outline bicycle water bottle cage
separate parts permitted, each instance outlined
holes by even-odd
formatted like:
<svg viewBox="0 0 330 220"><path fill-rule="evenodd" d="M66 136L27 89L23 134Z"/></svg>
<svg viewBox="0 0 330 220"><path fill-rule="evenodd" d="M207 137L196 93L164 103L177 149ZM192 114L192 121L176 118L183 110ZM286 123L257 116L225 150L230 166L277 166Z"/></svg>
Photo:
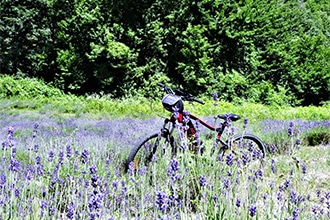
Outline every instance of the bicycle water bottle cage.
<svg viewBox="0 0 330 220"><path fill-rule="evenodd" d="M167 94L162 100L163 107L168 111L173 112L174 112L174 108L175 106L178 111L178 112L182 112L184 108L184 105L182 100L180 96L172 94Z"/></svg>
<svg viewBox="0 0 330 220"><path fill-rule="evenodd" d="M235 114L230 113L232 114L222 114L218 115L218 118L225 120L226 120L230 119L229 120L234 122L235 121L236 121L240 119L240 116Z"/></svg>

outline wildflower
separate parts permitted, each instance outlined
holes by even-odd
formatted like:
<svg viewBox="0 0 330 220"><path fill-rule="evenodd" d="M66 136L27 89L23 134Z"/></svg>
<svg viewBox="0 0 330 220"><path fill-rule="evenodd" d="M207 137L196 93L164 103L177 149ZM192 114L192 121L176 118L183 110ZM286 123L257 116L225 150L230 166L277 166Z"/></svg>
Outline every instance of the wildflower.
<svg viewBox="0 0 330 220"><path fill-rule="evenodd" d="M262 159L263 155L262 151L260 149L254 148L253 153L252 151L252 156L253 160Z"/></svg>
<svg viewBox="0 0 330 220"><path fill-rule="evenodd" d="M59 159L58 160L59 164L61 164L62 166L64 158L64 153L65 152L61 151L59 153Z"/></svg>
<svg viewBox="0 0 330 220"><path fill-rule="evenodd" d="M286 181L285 179L284 185L284 189L286 189L291 185L291 181L287 179Z"/></svg>
<svg viewBox="0 0 330 220"><path fill-rule="evenodd" d="M53 161L55 153L53 151L49 151L49 154L48 161L51 162Z"/></svg>
<svg viewBox="0 0 330 220"><path fill-rule="evenodd" d="M277 149L275 144L271 144L270 146L270 150L272 153L276 153Z"/></svg>
<svg viewBox="0 0 330 220"><path fill-rule="evenodd" d="M32 138L35 138L38 131L39 124L37 121L34 125L33 133Z"/></svg>
<svg viewBox="0 0 330 220"><path fill-rule="evenodd" d="M302 167L302 173L305 174L306 174L307 170L307 168L306 164L303 164Z"/></svg>
<svg viewBox="0 0 330 220"><path fill-rule="evenodd" d="M294 126L293 122L290 122L290 124L288 130L288 135L289 137L293 137L294 131Z"/></svg>
<svg viewBox="0 0 330 220"><path fill-rule="evenodd" d="M179 162L178 160L174 158L174 159L171 160L169 166L167 170L168 174L168 175L172 180L179 179L180 177L180 175L177 175L176 172L177 171L180 169Z"/></svg>
<svg viewBox="0 0 330 220"><path fill-rule="evenodd" d="M66 147L66 154L67 158L71 158L72 154L72 149L71 145L68 144Z"/></svg>
<svg viewBox="0 0 330 220"><path fill-rule="evenodd" d="M0 179L0 186L5 184L5 183L7 179L5 174L1 174Z"/></svg>
<svg viewBox="0 0 330 220"><path fill-rule="evenodd" d="M318 210L318 208L315 204L312 208L312 212L316 215Z"/></svg>
<svg viewBox="0 0 330 220"><path fill-rule="evenodd" d="M236 204L236 208L237 206L239 208L241 205L241 201L238 197L236 200L235 206Z"/></svg>
<svg viewBox="0 0 330 220"><path fill-rule="evenodd" d="M271 162L271 169L274 174L276 171L276 163L274 159L272 159Z"/></svg>
<svg viewBox="0 0 330 220"><path fill-rule="evenodd" d="M147 168L148 167L145 166L141 167L141 168L139 172L140 175L142 176L146 173L147 169Z"/></svg>
<svg viewBox="0 0 330 220"><path fill-rule="evenodd" d="M83 164L86 164L88 162L89 156L89 151L86 149L84 149L81 154L81 159Z"/></svg>
<svg viewBox="0 0 330 220"><path fill-rule="evenodd" d="M293 220L295 220L299 219L299 213L300 211L298 207L295 207L292 213Z"/></svg>
<svg viewBox="0 0 330 220"><path fill-rule="evenodd" d="M74 219L75 209L76 207L74 203L72 202L70 202L69 205L67 212L67 215L68 219Z"/></svg>
<svg viewBox="0 0 330 220"><path fill-rule="evenodd" d="M156 198L156 203L158 210L163 211L167 210L168 206L168 198L165 192L161 191L159 191L158 193L157 191Z"/></svg>
<svg viewBox="0 0 330 220"><path fill-rule="evenodd" d="M217 203L219 199L217 195L215 195L213 196L213 200L216 204Z"/></svg>
<svg viewBox="0 0 330 220"><path fill-rule="evenodd" d="M91 185L95 188L99 185L100 185L101 180L100 180L99 176L95 175L94 174L91 178Z"/></svg>
<svg viewBox="0 0 330 220"><path fill-rule="evenodd" d="M14 146L12 149L12 157L14 158L16 155L17 150Z"/></svg>
<svg viewBox="0 0 330 220"><path fill-rule="evenodd" d="M20 190L17 188L15 188L14 193L15 197L18 198L20 197Z"/></svg>
<svg viewBox="0 0 330 220"><path fill-rule="evenodd" d="M226 163L228 166L232 166L233 164L234 158L233 154L229 153L228 155L227 153L226 159Z"/></svg>
<svg viewBox="0 0 330 220"><path fill-rule="evenodd" d="M225 178L224 181L224 187L227 189L229 189L230 185L230 182L228 178Z"/></svg>
<svg viewBox="0 0 330 220"><path fill-rule="evenodd" d="M206 184L206 179L204 175L200 175L199 182L201 187L205 187L207 183Z"/></svg>
<svg viewBox="0 0 330 220"><path fill-rule="evenodd" d="M249 153L246 151L244 151L242 156L242 160L244 165L248 164L250 160L249 157Z"/></svg>
<svg viewBox="0 0 330 220"><path fill-rule="evenodd" d="M103 198L102 194L98 193L95 189L91 195L90 195L88 203L89 212L90 218L92 215L94 220L96 216L97 217L100 217L100 213L98 212L102 207L102 202Z"/></svg>
<svg viewBox="0 0 330 220"><path fill-rule="evenodd" d="M252 217L256 216L257 208L255 205L251 205L250 207L249 205L249 215Z"/></svg>
<svg viewBox="0 0 330 220"><path fill-rule="evenodd" d="M96 167L94 166L93 166L89 168L90 172L90 174L96 174L98 171Z"/></svg>
<svg viewBox="0 0 330 220"><path fill-rule="evenodd" d="M41 200L40 208L43 209L47 209L48 207L48 202L45 200Z"/></svg>
<svg viewBox="0 0 330 220"><path fill-rule="evenodd" d="M113 180L112 185L114 189L114 191L117 191L118 189L118 185L119 185L118 181L114 181Z"/></svg>
<svg viewBox="0 0 330 220"><path fill-rule="evenodd" d="M10 166L9 170L14 171L19 171L20 169L21 164L18 160L12 159L10 161Z"/></svg>
<svg viewBox="0 0 330 220"><path fill-rule="evenodd" d="M277 194L277 199L278 201L282 201L283 197L283 195L281 191L280 190Z"/></svg>
<svg viewBox="0 0 330 220"><path fill-rule="evenodd" d="M37 153L39 149L39 145L37 144L35 144L34 147L34 152Z"/></svg>

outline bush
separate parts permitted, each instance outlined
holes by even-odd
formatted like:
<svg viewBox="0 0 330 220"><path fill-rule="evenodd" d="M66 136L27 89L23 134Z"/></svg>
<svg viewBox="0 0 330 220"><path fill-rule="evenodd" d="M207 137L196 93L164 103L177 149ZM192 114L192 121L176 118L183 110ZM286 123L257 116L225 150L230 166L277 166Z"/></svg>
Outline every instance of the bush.
<svg viewBox="0 0 330 220"><path fill-rule="evenodd" d="M62 91L56 88L52 87L48 85L42 81L34 78L17 78L17 79L11 76L10 76L5 75L0 77L0 98L12 98L14 97L22 99L44 98L45 97L57 97L65 95Z"/></svg>

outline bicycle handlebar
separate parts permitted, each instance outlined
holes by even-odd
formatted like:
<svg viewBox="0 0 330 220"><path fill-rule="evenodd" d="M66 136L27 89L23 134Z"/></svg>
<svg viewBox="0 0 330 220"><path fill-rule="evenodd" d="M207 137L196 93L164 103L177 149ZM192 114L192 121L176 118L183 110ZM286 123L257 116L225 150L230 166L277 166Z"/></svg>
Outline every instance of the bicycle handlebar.
<svg viewBox="0 0 330 220"><path fill-rule="evenodd" d="M169 94L173 94L181 96L183 100L196 102L201 104L204 105L205 103L205 102L196 98L192 95L191 94L187 94L184 92L178 89L174 89L174 91L168 86L164 84L160 83L157 84L161 87L164 88L165 92Z"/></svg>

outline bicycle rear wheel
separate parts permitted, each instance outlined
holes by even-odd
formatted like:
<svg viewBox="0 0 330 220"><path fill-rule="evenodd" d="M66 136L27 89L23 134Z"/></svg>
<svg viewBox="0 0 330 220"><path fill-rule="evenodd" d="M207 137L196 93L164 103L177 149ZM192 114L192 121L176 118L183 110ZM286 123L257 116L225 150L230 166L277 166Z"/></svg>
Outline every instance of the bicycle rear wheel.
<svg viewBox="0 0 330 220"><path fill-rule="evenodd" d="M174 138L167 134L165 135L161 132L157 132L146 137L133 148L130 153L126 161L126 171L132 168L135 172L141 170L141 168L145 168L150 166L150 163L157 162L161 158L167 157L172 158L176 151L176 146L174 142Z"/></svg>
<svg viewBox="0 0 330 220"><path fill-rule="evenodd" d="M266 156L266 149L264 144L259 137L253 134L236 134L227 141L228 147L220 149L219 155L224 159L226 159L226 156L231 153L233 157L232 159L237 161L238 165L252 168L257 169L263 166L264 160Z"/></svg>

